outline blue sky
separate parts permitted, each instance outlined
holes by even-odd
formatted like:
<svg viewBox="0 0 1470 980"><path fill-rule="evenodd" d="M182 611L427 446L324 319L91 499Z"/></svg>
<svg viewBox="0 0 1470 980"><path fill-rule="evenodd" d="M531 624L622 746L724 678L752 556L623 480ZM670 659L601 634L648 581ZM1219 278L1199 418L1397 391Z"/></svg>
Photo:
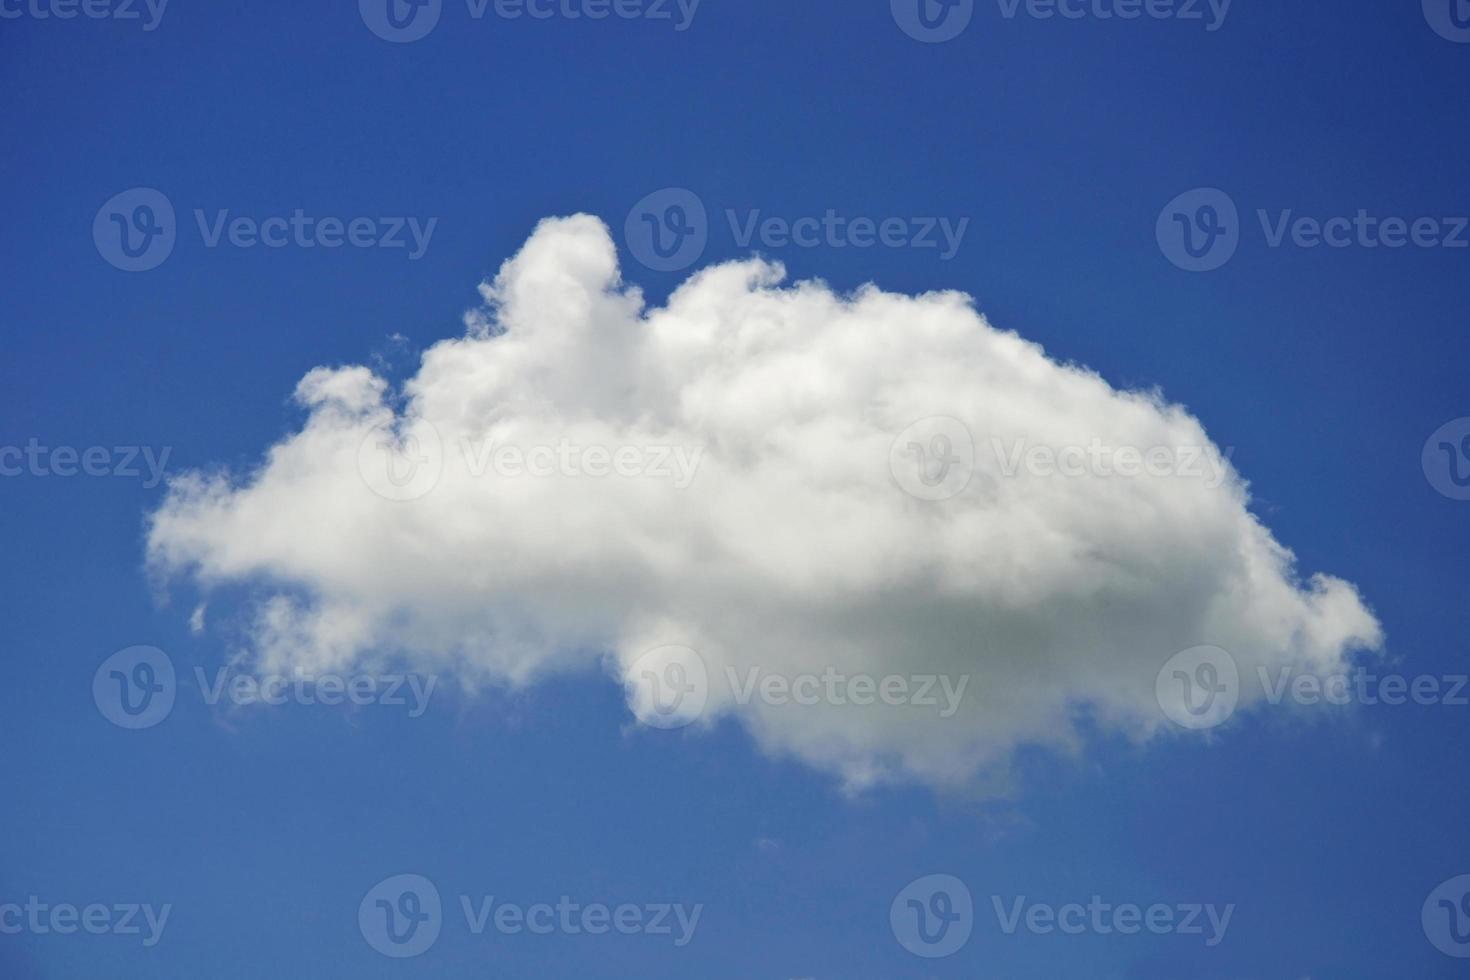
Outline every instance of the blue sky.
<svg viewBox="0 0 1470 980"><path fill-rule="evenodd" d="M679 17L509 19L446 0L431 32L407 44L376 37L354 4L167 5L159 19L57 19L7 0L0 32L5 359L0 360L0 446L99 447L147 447L169 472L254 465L304 418L288 396L313 367L368 363L396 382L414 376L419 351L459 333L476 291L548 216L590 212L610 227L626 277L657 304L689 273L643 266L624 231L630 209L662 188L688 188L708 211L700 266L761 251L799 278L906 293L963 289L987 318L1124 389L1157 387L1198 417L1251 485L1252 510L1301 564L1353 582L1385 630L1383 672L1443 678L1466 673L1468 504L1420 461L1430 433L1467 414L1467 249L1273 245L1258 216L1434 218L1446 234L1470 211L1463 104L1470 46L1439 35L1418 3L1232 3L1225 18L1061 19L976 0L968 27L943 44L910 38L886 2L789 4L703 0L683 31ZM1463 757L1470 707L1438 703L1288 713L1259 707L1206 734L1136 740L1099 723L1078 755L1023 747L1008 796L901 781L850 795L831 772L763 751L735 721L668 732L637 724L619 687L593 668L558 671L523 689L468 693L446 675L421 718L390 705L225 710L205 703L193 671L215 672L245 642L226 626L256 598L247 580L208 596L208 629L191 630L196 584L147 574L145 521L165 500L139 452L139 475L65 476L31 467L0 478L8 674L0 690L0 902L172 906L163 936L0 934L0 975L19 978L315 976L1090 977L1244 980L1459 976L1464 966L1435 948L1420 918L1430 892L1470 868ZM694 937L473 934L458 898L703 907ZM1097 896L1116 903L1234 905L1227 936L1003 933L991 897L1061 905ZM795 221L831 211L852 217L967 220L958 248L739 243L725 212ZM194 218L292 216L371 217L376 240L395 218L436 219L423 248L211 245ZM446 907L437 943L412 959L378 955L359 927L359 903L383 879L408 872L434 881ZM173 711L157 726L128 732L100 713L91 688L104 659L136 644L165 650L179 677ZM915 957L889 926L894 896L931 873L958 877L974 896L973 936L952 956ZM137 187L158 189L176 212L174 248L153 270L123 272L99 248L92 227L108 199ZM1238 209L1236 252L1211 272L1181 270L1155 232L1166 204L1195 188L1219 188Z"/></svg>

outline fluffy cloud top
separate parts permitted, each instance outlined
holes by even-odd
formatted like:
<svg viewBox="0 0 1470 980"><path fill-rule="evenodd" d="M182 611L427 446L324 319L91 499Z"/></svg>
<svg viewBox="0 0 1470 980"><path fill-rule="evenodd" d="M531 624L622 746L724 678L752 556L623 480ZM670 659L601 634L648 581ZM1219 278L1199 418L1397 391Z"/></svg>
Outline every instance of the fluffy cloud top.
<svg viewBox="0 0 1470 980"><path fill-rule="evenodd" d="M754 259L701 270L655 310L620 278L614 245L600 220L584 215L545 221L483 291L464 337L435 344L400 392L365 367L315 368L296 388L307 419L248 474L180 477L150 523L149 560L163 574L192 576L204 589L245 582L261 592L251 643L260 670L328 671L399 657L479 683L527 684L549 671L605 663L626 681L634 714L658 724L658 705L642 685L650 650L672 644L696 650L708 678L701 721L734 715L768 751L796 756L858 787L894 777L957 785L1001 769L1019 743L1072 744L1079 711L1136 739L1167 725L1154 691L1161 665L1180 649L1215 643L1239 662L1242 704L1262 697L1256 667L1330 670L1356 649L1380 644L1380 628L1349 583L1322 575L1299 580L1291 556L1249 512L1245 486L1193 417L1156 394L1118 391L1089 371L1050 360L1038 346L988 325L960 292L899 296L871 286L844 297L813 281L784 286L781 266ZM918 704L787 703L749 691L751 677L969 677L953 713ZM1199 473L1165 467L1123 475L1075 447L1200 452Z"/></svg>

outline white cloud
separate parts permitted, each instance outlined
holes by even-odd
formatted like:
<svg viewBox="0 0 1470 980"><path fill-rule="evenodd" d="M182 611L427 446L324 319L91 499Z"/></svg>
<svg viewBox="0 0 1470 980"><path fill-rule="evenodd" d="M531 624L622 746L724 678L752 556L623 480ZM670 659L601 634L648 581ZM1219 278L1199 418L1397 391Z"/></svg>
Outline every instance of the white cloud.
<svg viewBox="0 0 1470 980"><path fill-rule="evenodd" d="M434 345L400 393L363 366L311 370L296 389L307 418L248 475L178 477L149 529L150 562L165 575L190 575L205 589L246 582L262 594L252 635L259 668L325 670L394 656L459 673L470 683L526 684L550 671L604 663L621 673L654 647L692 647L709 667L705 722L733 714L769 752L792 754L859 787L894 777L957 785L1003 769L1018 743L1074 744L1076 710L1136 739L1167 725L1155 700L1155 674L1175 651L1205 643L1229 649L1240 663L1242 705L1260 700L1256 666L1327 670L1356 648L1378 646L1381 631L1349 583L1322 575L1298 581L1291 556L1248 511L1246 487L1194 418L1156 394L1118 391L1091 372L1049 360L1038 346L986 324L963 293L896 295L871 287L841 297L817 281L784 286L781 266L753 259L698 271L658 309L620 279L614 246L603 223L586 215L546 221L483 291L466 336ZM743 678L752 666L769 675L971 675L962 705L950 718L916 705L794 705L734 697L726 668ZM993 444L1083 448L1100 440L1109 447L1196 447L1210 464L1201 475L1061 475L997 458ZM921 500L890 458L898 434L931 416L958 420L973 438L973 470L959 492ZM586 476L587 447L644 452L637 475ZM484 463L503 447L547 447L540 476L509 475ZM650 465L657 448L702 454L687 488ZM402 438L393 484L378 453L390 423ZM579 449L569 463L547 455L560 445Z"/></svg>

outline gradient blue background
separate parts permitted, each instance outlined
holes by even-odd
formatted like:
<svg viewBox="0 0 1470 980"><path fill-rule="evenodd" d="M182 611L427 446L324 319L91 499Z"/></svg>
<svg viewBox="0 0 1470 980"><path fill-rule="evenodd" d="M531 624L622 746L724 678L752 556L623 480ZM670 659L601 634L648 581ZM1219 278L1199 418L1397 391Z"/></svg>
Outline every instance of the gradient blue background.
<svg viewBox="0 0 1470 980"><path fill-rule="evenodd" d="M1466 671L1469 506L1438 495L1420 472L1419 451L1430 431L1470 410L1469 251L1266 248L1252 215L1257 207L1309 214L1470 215L1469 47L1433 34L1415 0L1237 0L1220 32L1195 23L1006 20L983 0L967 33L944 45L917 44L896 28L885 0L706 0L686 33L665 22L473 21L455 0L426 40L392 46L369 33L352 2L219 4L172 0L157 31L109 21L0 20L0 330L0 444L171 446L171 466L248 465L298 418L286 397L312 366L365 361L401 332L414 351L458 331L475 289L545 216L589 210L621 232L632 203L669 184L695 189L712 212L970 217L963 249L947 263L930 250L779 249L793 276L908 291L960 287L992 319L1125 386L1156 385L1198 414L1253 484L1257 510L1306 571L1327 570L1359 585L1388 630L1390 653L1407 673ZM185 690L167 722L143 733L115 729L92 705L91 674L112 651L143 642L167 649L183 673L222 662L224 640L189 635L187 588L162 605L142 570L143 519L163 493L126 478L0 478L4 639L0 652L0 900L173 902L164 943L151 951L124 937L0 936L0 978L587 977L1373 978L1463 976L1421 933L1419 904L1441 880L1470 871L1465 753L1470 708L1369 708L1305 725L1251 714L1211 739L1168 739L1140 748L1100 739L1080 761L1026 754L1016 800L981 802L895 788L848 800L826 776L762 757L733 725L708 735L631 731L619 690L598 675L558 679L517 697L462 698L442 690L422 720L392 709L281 708L225 724ZM431 952L411 962L380 958L357 933L357 901L379 878L407 870L429 875L443 891L539 900L704 902L697 940L684 951L654 937L471 937L453 920ZM987 909L993 893L1036 899L1237 903L1226 943L1206 950L1198 937L1000 936ZM398 251L204 248L191 222L194 207L242 214L415 215L441 219L422 261ZM974 939L948 961L914 959L889 934L888 902L911 879L935 871L965 878L982 909ZM1222 271L1191 276L1164 260L1153 233L1165 202L1197 185L1227 189L1249 222L1239 253ZM160 269L128 275L104 263L91 242L92 216L112 194L138 185L160 188L180 211L180 243ZM681 278L638 268L624 250L625 274L658 299ZM718 217L706 261L739 254ZM400 378L414 357L389 354Z"/></svg>

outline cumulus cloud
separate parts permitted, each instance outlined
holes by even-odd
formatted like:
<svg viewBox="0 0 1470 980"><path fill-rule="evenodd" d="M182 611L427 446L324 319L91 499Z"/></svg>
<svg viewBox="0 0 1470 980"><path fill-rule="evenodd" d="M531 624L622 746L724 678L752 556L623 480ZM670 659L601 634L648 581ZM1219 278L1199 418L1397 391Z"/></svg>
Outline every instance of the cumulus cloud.
<svg viewBox="0 0 1470 980"><path fill-rule="evenodd" d="M1246 485L1196 419L1155 392L1118 391L1093 372L1049 359L1039 346L987 324L961 292L897 295L872 286L842 296L818 281L785 285L782 266L755 258L697 271L657 309L619 275L615 246L596 217L547 219L482 292L464 335L429 348L415 376L396 388L364 366L312 369L295 389L306 418L249 473L192 473L176 478L148 528L151 566L210 590L243 583L256 594L251 654L262 671L332 671L394 659L457 673L469 684L528 685L549 672L604 666L628 687L630 710L646 723L666 723L652 677L694 683L680 649L698 652L700 725L735 717L768 752L796 757L858 788L894 778L963 785L1003 770L1017 745L1074 746L1080 717L1140 740L1168 725L1154 688L1161 666L1180 649L1214 643L1236 657L1242 706L1263 697L1256 668L1326 671L1381 641L1379 626L1350 583L1323 575L1299 577L1292 556L1249 511ZM964 690L951 712L917 702L852 704L855 689L823 683L816 703L793 703L765 682L809 677L940 678Z"/></svg>

